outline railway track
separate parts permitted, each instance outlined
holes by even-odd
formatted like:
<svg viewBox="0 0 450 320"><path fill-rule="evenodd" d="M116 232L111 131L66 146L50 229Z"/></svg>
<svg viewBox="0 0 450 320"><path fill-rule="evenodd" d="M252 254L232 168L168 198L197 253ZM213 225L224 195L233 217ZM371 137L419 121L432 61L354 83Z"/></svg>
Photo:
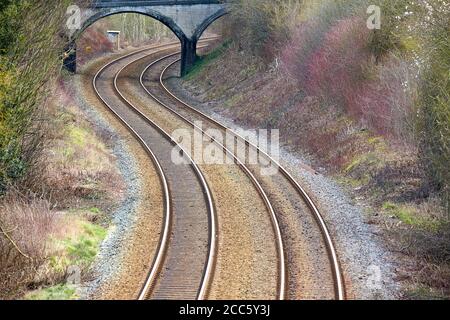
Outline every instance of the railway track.
<svg viewBox="0 0 450 320"><path fill-rule="evenodd" d="M161 182L164 186L166 205L165 220L157 255L138 299L152 298L157 299L203 299L207 298L209 288L213 278L217 247L216 240L218 236L217 218L210 189L199 167L189 155L188 151L183 149L163 128L149 118L127 99L118 86L118 79L122 71L129 65L156 52L149 53L145 50L140 51L116 59L101 68L95 76L93 82L94 89L100 99L110 111L114 113L142 144L149 154L159 173ZM201 183L201 191L191 185L186 187L192 192L182 200L189 202L200 194L205 195L208 214L207 228L205 221L196 221L199 217L194 214L179 218L182 211L174 212L173 206L175 190L182 187L179 182L183 175L179 169L173 168L167 154L172 150L166 145L152 146L150 141L155 141L157 137L156 132L172 145L177 146L188 160L197 178ZM277 299L284 299L286 290L284 249L280 229L277 218L270 202L262 187L246 166L235 157L235 161L252 182L264 202L270 215L277 244L278 256L278 278ZM195 238L201 229L209 229L207 256L204 263L203 268L198 264L199 258L205 255L204 246L195 245L202 241L188 238ZM102 84L99 80L105 73L109 73L104 78L110 78L115 72L113 86L108 89L108 84ZM198 276L193 279L189 279L196 261L197 270L202 269L201 282ZM159 155L164 153L162 147L166 148L166 157L157 157L153 151L156 146ZM154 129L150 136L148 128L144 128L143 123ZM120 62L125 62L121 68L112 68ZM229 156L234 156L230 150L222 149ZM168 47L162 46L156 49L163 51ZM191 257L191 261L183 261L185 257ZM193 224L204 227L191 228ZM132 62L124 61L128 59ZM177 185L176 189L172 187Z"/></svg>
<svg viewBox="0 0 450 320"><path fill-rule="evenodd" d="M276 192L268 192L268 201L276 203L275 207L282 224L286 243L289 243L289 239L298 229L290 230L288 225L290 221L286 218L290 213L280 203L285 202L291 202L291 206L296 212L301 207L297 205L300 199L307 208L307 212L302 214L305 218L307 214L314 219L315 226L320 231L314 235L316 239L319 233L328 258L326 267L331 275L331 279L325 279L329 283L324 285L319 277L310 282L316 283L316 291L306 298L331 298L325 291L327 286L333 286L333 298L340 300L345 299L345 286L336 250L327 226L317 207L309 195L286 169L266 152L237 134L233 132L234 137L238 140L245 142L246 148L254 149L270 163L276 165L279 169L277 174L273 176L262 176L257 174L259 168L255 165L251 172L261 183L260 185L271 189L271 186L281 187L287 195L283 196ZM151 62L142 72L140 78L140 84L148 94L169 111L193 126L196 126L194 122L200 120L207 123L210 128L231 132L231 130L214 119L183 101L170 91L164 83L164 79L169 69L179 62L178 53L174 52ZM150 86L144 82L146 73L153 68L171 59L161 70L158 80L150 79ZM304 268L306 273L311 269L311 275L316 275L313 269L318 268L318 264L323 268L323 260L316 260L316 265ZM295 275L299 270L291 270L303 265L293 263L288 275ZM294 292L299 290L298 283L291 282L288 288ZM288 255L289 260L295 260L295 252L290 245L292 251ZM311 221L306 221L304 225L309 226L302 231L311 231ZM238 159L239 162L244 163L246 159ZM296 281L299 276L291 277ZM299 296L290 296L291 299ZM299 277L305 277L304 273Z"/></svg>
<svg viewBox="0 0 450 320"><path fill-rule="evenodd" d="M293 299L301 297L297 293L311 285L313 294L301 298L326 298L345 299L345 288L336 251L328 229L316 205L308 194L285 168L268 154L237 134L233 133L235 139L245 143L246 151L254 149L270 163L275 165L280 169L274 177L263 177L258 172L260 165L246 165L246 158L241 158L193 122L199 119L206 122L210 128L231 132L228 128L182 100L170 91L163 81L170 71L178 62L179 48L175 45L166 45L137 51L112 61L99 70L93 81L94 90L109 110L115 114L141 143L148 153L159 174L165 197L165 220L158 251L140 294L139 299L153 298L158 299L206 299L213 280L217 249L218 223L210 188L200 168L189 155L189 151L184 149L161 127L136 106L123 94L118 86L118 80L125 69L137 63L144 63L145 67L138 80L140 87L159 105L185 123L200 130L212 142L222 149L225 154L233 160L251 181L264 203L271 219L278 255L278 272L277 299ZM197 205L203 208L203 220L194 214L174 227L174 221L177 214L174 209L175 198L171 187L179 183L180 177L190 175L169 166L169 157L157 157L154 153L164 154L163 149L169 150L176 145L190 161L191 179L187 179L192 186L197 181L196 191L187 196L197 200ZM187 273L183 268L173 273L173 265L178 265L188 250L195 250L188 255L203 263L197 264L197 276L188 281L182 277ZM314 247L308 244L302 249L306 254L299 254L292 249L294 233L313 233L312 242L319 242L317 252L311 252ZM202 239L193 242L204 244L195 248L187 246L185 236L189 231L186 225L192 226L192 221L197 221L199 226L194 235L204 234ZM314 269L327 270L331 276L302 283L300 278L315 278ZM301 223L290 221L293 211L305 219L307 215L314 220L315 230L311 231L313 227L311 221ZM295 261L308 258L313 262L309 264L300 264ZM158 136L166 140L166 144L155 145ZM113 85L107 83L107 79L114 79ZM106 82L101 84L102 75ZM166 53L155 58L156 54ZM203 199L197 199L200 193ZM285 205L290 209L282 209ZM117 100L111 101L112 96ZM120 63L120 67L113 67Z"/></svg>
<svg viewBox="0 0 450 320"><path fill-rule="evenodd" d="M214 204L209 187L197 165L187 154L184 155L191 164L187 166L177 166L172 163L170 151L174 145L178 145L163 129L142 114L130 104L123 100L119 101L117 94L118 90L116 83L101 83L100 78L107 73L115 72L108 69L123 60L138 54L145 54L148 50L144 50L115 59L100 69L93 79L93 87L99 98L112 113L122 122L139 141L147 152L157 169L164 190L165 214L163 226L157 254L138 298L142 300L152 297L159 299L205 299L213 272L217 233L217 224ZM165 49L166 45L150 49L152 50ZM156 156L154 150L158 152L159 160ZM171 267L165 267L169 262ZM111 77L106 75L107 80ZM172 187L177 184L177 188Z"/></svg>

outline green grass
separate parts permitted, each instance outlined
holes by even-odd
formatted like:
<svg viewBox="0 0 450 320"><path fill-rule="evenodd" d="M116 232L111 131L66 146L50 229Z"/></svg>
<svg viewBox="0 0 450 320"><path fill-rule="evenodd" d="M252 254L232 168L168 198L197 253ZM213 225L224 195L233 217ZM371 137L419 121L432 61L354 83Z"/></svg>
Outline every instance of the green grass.
<svg viewBox="0 0 450 320"><path fill-rule="evenodd" d="M52 150L53 157L52 161L55 165L57 170L61 166L65 169L70 167L79 172L91 172L94 177L95 173L102 170L110 170L111 160L108 156L110 152L105 144L95 133L91 128L87 127L83 120L75 123L64 124L64 134L57 138L57 143ZM66 112L72 116L80 116L77 111L70 111Z"/></svg>
<svg viewBox="0 0 450 320"><path fill-rule="evenodd" d="M410 300L446 300L449 298L444 294L436 291L431 288L424 286L418 286L418 287L410 289L405 292L405 297Z"/></svg>
<svg viewBox="0 0 450 320"><path fill-rule="evenodd" d="M388 213L393 215L405 224L414 227L431 231L437 231L441 225L441 222L436 220L427 218L419 215L417 211L412 208L406 206L400 205L395 204L390 202L385 202L382 208Z"/></svg>
<svg viewBox="0 0 450 320"><path fill-rule="evenodd" d="M76 149L85 149L88 140L89 132L85 129L81 127L73 125L67 126L67 138L63 146L62 146L56 150L60 156L63 163L75 157Z"/></svg>
<svg viewBox="0 0 450 320"><path fill-rule="evenodd" d="M51 287L32 292L25 296L25 300L74 300L78 298L75 288L72 286L62 284Z"/></svg>
<svg viewBox="0 0 450 320"><path fill-rule="evenodd" d="M76 236L62 240L56 242L58 246L62 246L62 252L60 251L49 259L49 265L54 274L59 274L64 277L69 266L77 266L82 270L87 270L94 261L98 253L100 245L106 236L107 230L97 225L82 221L84 222L74 222L80 225L80 230ZM77 299L74 287L63 284L60 284L55 286L32 292L24 297L25 299L32 300L66 300Z"/></svg>
<svg viewBox="0 0 450 320"><path fill-rule="evenodd" d="M97 225L86 222L81 222L82 231L75 237L66 239L58 242L63 248L64 254L59 254L50 258L50 265L53 270L58 273L64 273L66 269L70 266L76 265L83 268L89 267L91 263L93 263L98 253L101 242L103 241L107 234L107 230Z"/></svg>
<svg viewBox="0 0 450 320"><path fill-rule="evenodd" d="M100 209L96 207L93 207L89 209L89 212L93 214L97 215L101 213L101 210Z"/></svg>
<svg viewBox="0 0 450 320"><path fill-rule="evenodd" d="M344 172L349 173L356 169L357 168L363 165L368 168L371 168L375 166L381 166L382 162L376 153L372 152L368 152L370 153L363 154L354 158L352 162L345 168Z"/></svg>
<svg viewBox="0 0 450 320"><path fill-rule="evenodd" d="M78 265L90 265L94 261L99 249L100 244L106 236L106 230L99 226L93 224L87 223L83 223L83 228L84 232L76 239L69 239L65 241L66 249L72 263Z"/></svg>
<svg viewBox="0 0 450 320"><path fill-rule="evenodd" d="M78 126L70 126L68 132L68 134L70 138L70 142L81 147L85 146L87 137L89 133L88 134L87 130Z"/></svg>
<svg viewBox="0 0 450 320"><path fill-rule="evenodd" d="M335 178L337 182L349 187L354 188L358 188L362 186L368 182L361 179L355 179L350 177L346 177L337 175Z"/></svg>
<svg viewBox="0 0 450 320"><path fill-rule="evenodd" d="M191 80L197 76L204 67L216 60L225 52L226 46L227 48L229 44L230 43L226 42L220 46L216 48L208 54L200 57L199 58L190 70L188 74L183 78L188 81Z"/></svg>

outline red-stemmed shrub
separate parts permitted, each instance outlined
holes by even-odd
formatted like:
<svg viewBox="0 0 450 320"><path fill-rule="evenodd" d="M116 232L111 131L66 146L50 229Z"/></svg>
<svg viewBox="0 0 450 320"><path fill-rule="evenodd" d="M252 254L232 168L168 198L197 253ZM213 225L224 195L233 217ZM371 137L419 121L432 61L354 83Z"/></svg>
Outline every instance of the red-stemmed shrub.
<svg viewBox="0 0 450 320"><path fill-rule="evenodd" d="M375 59L368 46L371 32L366 26L364 20L356 17L348 17L337 22L324 31L314 20L300 24L293 34L292 40L280 54L284 72L297 81L299 89L303 91L306 95L320 98L323 103L338 106L346 114L362 125L381 135L392 138L403 138L411 136L411 124L410 117L414 103L415 94L414 87L414 79L410 74L409 66L403 61L392 56L381 65L377 65Z"/></svg>

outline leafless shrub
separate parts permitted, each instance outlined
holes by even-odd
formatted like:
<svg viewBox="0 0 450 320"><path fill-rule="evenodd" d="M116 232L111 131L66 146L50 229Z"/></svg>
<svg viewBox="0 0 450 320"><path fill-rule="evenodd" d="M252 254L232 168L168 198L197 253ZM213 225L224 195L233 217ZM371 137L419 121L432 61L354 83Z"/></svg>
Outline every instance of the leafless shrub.
<svg viewBox="0 0 450 320"><path fill-rule="evenodd" d="M0 292L0 299L13 298L18 297L35 276L38 268L47 259L47 246L49 238L56 225L57 216L53 214L50 209L50 205L47 201L35 198L29 200L15 192L11 192L1 199L0 209L0 285L2 289Z"/></svg>
<svg viewBox="0 0 450 320"><path fill-rule="evenodd" d="M448 295L450 292L450 286L449 282L450 276L450 225L447 225L437 232L432 232L424 230L410 229L406 230L403 234L401 244L403 246L402 251L408 255L415 257L417 264L411 275L411 281L419 285L425 285L440 290L442 295Z"/></svg>
<svg viewBox="0 0 450 320"><path fill-rule="evenodd" d="M303 0L236 0L231 2L231 17L227 19L230 21L229 36L233 38L235 42L239 44L240 49L246 52L262 58L267 62L271 62L276 57L279 47L289 39L291 26L297 21Z"/></svg>

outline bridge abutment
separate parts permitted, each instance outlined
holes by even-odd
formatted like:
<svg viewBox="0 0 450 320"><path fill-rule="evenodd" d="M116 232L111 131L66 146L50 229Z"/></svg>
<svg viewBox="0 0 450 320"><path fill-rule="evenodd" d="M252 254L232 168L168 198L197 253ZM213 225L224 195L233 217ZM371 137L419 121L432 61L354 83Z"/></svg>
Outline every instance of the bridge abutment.
<svg viewBox="0 0 450 320"><path fill-rule="evenodd" d="M182 46L181 54L181 76L185 76L191 70L195 63L197 59L197 40L195 39L190 39L186 38L181 41L181 48Z"/></svg>

